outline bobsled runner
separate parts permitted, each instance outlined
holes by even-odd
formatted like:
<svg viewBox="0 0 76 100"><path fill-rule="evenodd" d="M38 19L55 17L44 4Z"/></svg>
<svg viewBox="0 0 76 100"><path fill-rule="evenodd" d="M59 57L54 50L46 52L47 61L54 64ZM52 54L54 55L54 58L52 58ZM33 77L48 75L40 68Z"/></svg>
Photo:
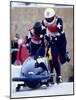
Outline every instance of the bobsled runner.
<svg viewBox="0 0 76 100"><path fill-rule="evenodd" d="M20 76L16 77L14 77L13 76L12 81L17 82L23 82L23 84L17 84L16 91L19 91L21 86L25 87L28 86L30 88L34 89L38 88L42 85L45 84L48 88L49 84L49 78L50 80L51 76L55 76L55 74L54 73L50 73L48 66L48 59L45 57L39 57L36 59L33 58L35 57L28 57L24 62L21 68Z"/></svg>

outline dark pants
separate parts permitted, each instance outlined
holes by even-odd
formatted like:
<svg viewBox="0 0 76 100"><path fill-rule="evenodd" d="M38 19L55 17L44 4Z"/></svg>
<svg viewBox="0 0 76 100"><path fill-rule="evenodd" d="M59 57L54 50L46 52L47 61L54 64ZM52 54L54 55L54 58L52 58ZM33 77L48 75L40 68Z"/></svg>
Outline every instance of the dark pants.
<svg viewBox="0 0 76 100"><path fill-rule="evenodd" d="M66 61L66 39L65 34L62 34L58 40L52 44L51 43L51 48L53 60L53 65L56 71L57 76L60 76L61 74L61 66L60 65L65 63ZM59 59L58 61L58 57L59 55ZM60 63L59 61L60 59Z"/></svg>
<svg viewBox="0 0 76 100"><path fill-rule="evenodd" d="M14 64L16 60L17 55L17 51L14 51L11 55L11 64Z"/></svg>
<svg viewBox="0 0 76 100"><path fill-rule="evenodd" d="M14 63L16 60L17 52L19 51L13 51L11 54L11 64L15 64ZM11 42L11 50L14 49L18 49L18 42L15 42L13 39Z"/></svg>
<svg viewBox="0 0 76 100"><path fill-rule="evenodd" d="M45 47L44 47L40 44L35 44L31 42L30 51L31 52L31 56L42 56L43 57L45 53Z"/></svg>
<svg viewBox="0 0 76 100"><path fill-rule="evenodd" d="M66 61L66 49L67 41L65 35L66 34L62 34L57 43L58 50L60 59L61 64L64 64Z"/></svg>

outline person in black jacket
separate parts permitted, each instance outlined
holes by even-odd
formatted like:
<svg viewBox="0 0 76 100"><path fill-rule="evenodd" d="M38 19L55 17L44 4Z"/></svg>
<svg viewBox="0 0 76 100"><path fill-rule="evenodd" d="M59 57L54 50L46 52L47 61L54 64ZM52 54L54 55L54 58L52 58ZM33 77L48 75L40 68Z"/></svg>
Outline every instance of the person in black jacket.
<svg viewBox="0 0 76 100"><path fill-rule="evenodd" d="M16 34L13 40L11 40L11 64L15 64L16 59L18 50L19 50L18 42L19 36L19 34Z"/></svg>

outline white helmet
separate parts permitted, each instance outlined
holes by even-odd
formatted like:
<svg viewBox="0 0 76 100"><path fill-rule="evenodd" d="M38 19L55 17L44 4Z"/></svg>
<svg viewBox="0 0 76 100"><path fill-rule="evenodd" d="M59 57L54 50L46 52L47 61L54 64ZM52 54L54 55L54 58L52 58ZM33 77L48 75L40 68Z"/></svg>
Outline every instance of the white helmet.
<svg viewBox="0 0 76 100"><path fill-rule="evenodd" d="M50 8L46 8L44 12L44 17L46 18L50 18L55 16L55 12L54 9Z"/></svg>

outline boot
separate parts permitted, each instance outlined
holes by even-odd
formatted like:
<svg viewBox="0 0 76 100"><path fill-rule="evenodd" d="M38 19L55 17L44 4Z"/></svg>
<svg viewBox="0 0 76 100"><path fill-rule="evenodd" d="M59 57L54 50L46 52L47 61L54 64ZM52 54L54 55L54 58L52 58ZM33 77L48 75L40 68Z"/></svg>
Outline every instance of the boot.
<svg viewBox="0 0 76 100"><path fill-rule="evenodd" d="M70 57L69 52L66 52L66 61L69 62L71 58Z"/></svg>
<svg viewBox="0 0 76 100"><path fill-rule="evenodd" d="M62 76L57 76L56 78L56 82L57 84L62 83Z"/></svg>
<svg viewBox="0 0 76 100"><path fill-rule="evenodd" d="M50 82L53 86L54 82L54 81L53 77L50 77L49 83Z"/></svg>

